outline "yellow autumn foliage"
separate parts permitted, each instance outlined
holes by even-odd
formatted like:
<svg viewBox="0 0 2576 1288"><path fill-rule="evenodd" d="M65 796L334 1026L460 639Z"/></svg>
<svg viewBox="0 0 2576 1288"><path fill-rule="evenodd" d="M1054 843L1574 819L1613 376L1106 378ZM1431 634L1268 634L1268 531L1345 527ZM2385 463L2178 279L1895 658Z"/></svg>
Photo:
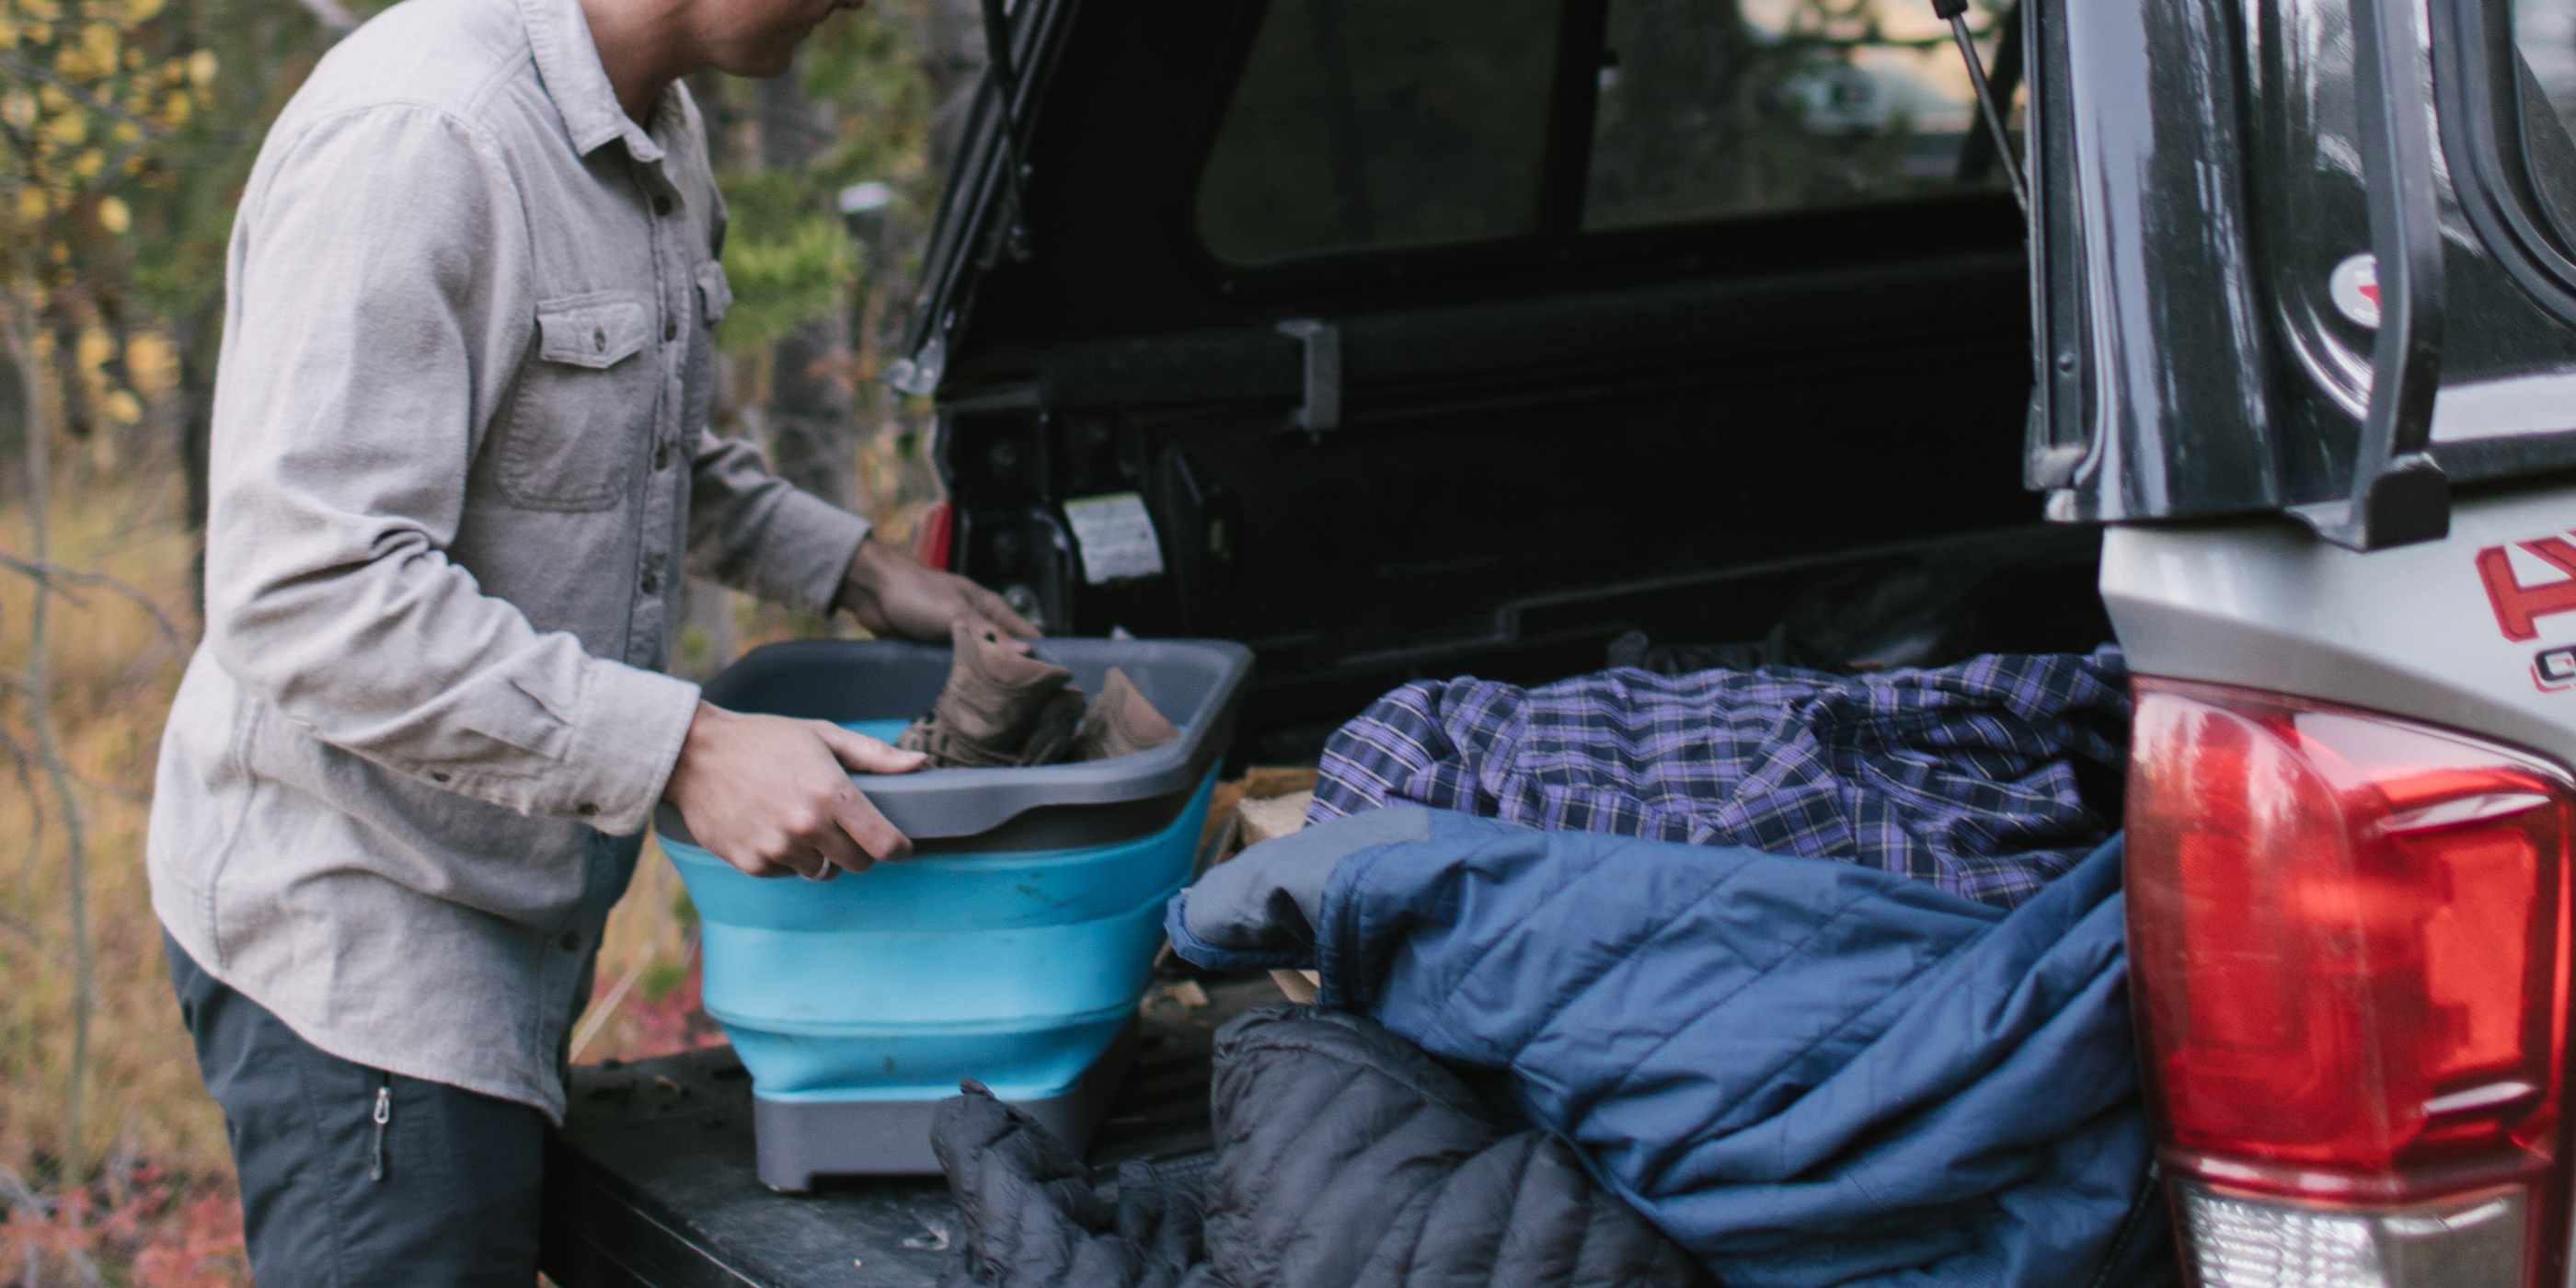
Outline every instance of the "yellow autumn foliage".
<svg viewBox="0 0 2576 1288"><path fill-rule="evenodd" d="M59 146L75 145L86 140L89 122L85 114L74 112L62 112L49 117L38 126L39 136Z"/></svg>
<svg viewBox="0 0 2576 1288"><path fill-rule="evenodd" d="M141 320L118 306L142 249L129 240L175 183L169 150L192 142L179 134L207 105L218 67L214 54L191 48L189 24L170 24L171 0L0 0L0 52L17 70L0 69L0 121L17 144L0 146L0 317L15 329L40 316L49 320L31 329L41 370L53 371L46 353L68 349L61 387L40 393L62 408L83 410L90 425L139 426L156 400L177 387L179 364L172 344L146 327L120 339L123 327ZM122 435L105 435L92 445L110 461Z"/></svg>
<svg viewBox="0 0 2576 1288"><path fill-rule="evenodd" d="M136 389L148 397L159 397L176 388L178 379L178 353L176 345L162 334L148 332L130 337L126 346L126 369Z"/></svg>
<svg viewBox="0 0 2576 1288"><path fill-rule="evenodd" d="M82 330L77 337L74 355L77 364L85 370L94 370L102 366L115 355L117 348L114 338L104 328L90 327Z"/></svg>
<svg viewBox="0 0 2576 1288"><path fill-rule="evenodd" d="M102 22L91 22L82 28L79 43L84 52L102 74L115 68L123 45L121 36L115 26Z"/></svg>

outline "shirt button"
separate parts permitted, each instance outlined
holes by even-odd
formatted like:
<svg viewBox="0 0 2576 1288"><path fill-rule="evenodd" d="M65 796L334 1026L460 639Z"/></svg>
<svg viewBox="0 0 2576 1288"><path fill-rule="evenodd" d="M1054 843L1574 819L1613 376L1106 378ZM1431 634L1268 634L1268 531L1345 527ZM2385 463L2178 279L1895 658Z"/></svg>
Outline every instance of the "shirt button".
<svg viewBox="0 0 2576 1288"><path fill-rule="evenodd" d="M565 931L558 941L560 946L564 951L571 952L577 951L581 948L582 937L578 931Z"/></svg>
<svg viewBox="0 0 2576 1288"><path fill-rule="evenodd" d="M594 329L594 350L604 352L606 345L606 340L604 329Z"/></svg>
<svg viewBox="0 0 2576 1288"><path fill-rule="evenodd" d="M659 582L657 572L648 569L642 574L641 585L643 592L648 595L657 593Z"/></svg>
<svg viewBox="0 0 2576 1288"><path fill-rule="evenodd" d="M666 196L655 196L653 204L654 210L657 215L667 215L671 213L672 204Z"/></svg>
<svg viewBox="0 0 2576 1288"><path fill-rule="evenodd" d="M599 808L595 803L583 802L576 807L576 813L582 817L595 817L599 812Z"/></svg>
<svg viewBox="0 0 2576 1288"><path fill-rule="evenodd" d="M666 321L664 336L666 342L677 339L678 331L676 321Z"/></svg>
<svg viewBox="0 0 2576 1288"><path fill-rule="evenodd" d="M668 443L656 445L654 456L654 469L658 471L668 469L670 462L670 452Z"/></svg>

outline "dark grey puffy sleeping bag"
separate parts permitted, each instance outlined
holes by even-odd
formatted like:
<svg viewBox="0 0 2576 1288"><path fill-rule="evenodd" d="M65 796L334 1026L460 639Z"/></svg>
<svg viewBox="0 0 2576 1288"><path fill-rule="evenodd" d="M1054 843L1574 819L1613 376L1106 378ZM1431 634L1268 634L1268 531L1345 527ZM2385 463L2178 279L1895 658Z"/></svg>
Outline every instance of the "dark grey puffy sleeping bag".
<svg viewBox="0 0 2576 1288"><path fill-rule="evenodd" d="M1216 1153L1201 1163L1177 1167L1130 1163L1104 1184L1038 1125L986 1096L969 1094L944 1104L933 1137L968 1235L954 1283L1029 1288L1042 1284L1147 1288L1599 1288L1708 1282L1691 1260L1614 1196L1596 1187L1563 1141L1515 1122L1450 1072L1364 1017L1278 1007L1243 1015L1218 1034L1211 1105Z"/></svg>

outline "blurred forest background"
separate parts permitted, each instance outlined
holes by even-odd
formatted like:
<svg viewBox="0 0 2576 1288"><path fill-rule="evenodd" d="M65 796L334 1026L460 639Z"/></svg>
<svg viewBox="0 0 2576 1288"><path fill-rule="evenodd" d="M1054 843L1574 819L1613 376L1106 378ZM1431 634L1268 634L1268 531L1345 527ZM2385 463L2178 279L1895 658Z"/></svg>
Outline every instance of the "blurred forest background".
<svg viewBox="0 0 2576 1288"><path fill-rule="evenodd" d="M220 1115L203 1093L166 979L140 858L161 723L196 634L207 436L232 211L266 127L330 44L382 5L380 0L0 0L0 1284L237 1284L246 1278ZM904 538L933 492L925 407L896 398L878 379L905 324L938 191L983 66L978 0L876 0L822 27L786 78L697 82L732 218L725 265L738 299L723 328L716 429L763 444L784 474ZM1614 0L1597 159L1584 227L1617 228L1845 203L1957 186L1971 113L1964 74L1920 0ZM1275 6L1283 56L1248 73L1201 197L1217 249L1247 262L1509 234L1534 194L1478 176L1520 173L1484 128L1489 100L1521 104L1522 145L1545 139L1531 96L1486 85L1515 73L1547 80L1511 31L1557 32L1556 0L1495 0L1488 6L1331 5L1390 70L1339 105L1302 68L1316 4ZM670 867L649 852L605 943L593 1005L574 1033L576 1058L636 1057L721 1040L698 1008L692 916ZM700 677L762 640L846 629L694 586L677 669ZM1363 138L1401 163L1363 171L1320 123L1335 106L1373 115ZM1414 194L1354 228L1338 180ZM2004 0L1979 0L1979 28L1991 37Z"/></svg>
<svg viewBox="0 0 2576 1288"><path fill-rule="evenodd" d="M207 436L232 210L267 126L331 43L382 6L365 0L0 0L0 1215L0 1284L232 1284L246 1281L220 1115L202 1090L167 984L140 858L160 727L198 628L197 579ZM984 47L976 0L878 0L826 23L783 79L695 81L733 218L725 262L740 302L723 329L718 432L753 437L802 486L871 515L899 539L935 485L923 445L926 416L876 379L901 331L946 159L980 73ZM598 1001L577 1035L585 1061L715 1040L696 1005L689 912L667 864L648 857L604 949ZM755 641L838 629L701 585L692 592L680 668L701 676Z"/></svg>
<svg viewBox="0 0 2576 1288"><path fill-rule="evenodd" d="M197 633L208 427L232 212L266 128L330 44L391 0L0 0L0 1284L230 1285L247 1281L221 1117L203 1092L166 978L140 857L162 721ZM926 406L898 398L879 380L905 326L938 193L983 69L979 0L872 0L861 13L827 22L781 79L696 81L732 218L724 262L738 300L722 329L716 430L762 443L782 472L816 494L871 515L900 543L934 493ZM1195 197L1205 249L1246 265L1509 237L1536 229L1551 64L1535 57L1563 26L1558 0L1304 0L1271 4ZM1959 60L1924 0L1608 0L1596 133L1579 216L1584 233L1844 206L2000 183ZM637 1057L721 1040L698 1006L693 916L670 867L649 851L604 945L593 1004L573 1034L575 1058ZM677 670L701 677L765 639L851 630L694 585ZM2524 53L2563 114L2576 110L2576 17L2566 0L2522 0ZM1971 13L1991 66L2019 65L2009 0L1976 0Z"/></svg>

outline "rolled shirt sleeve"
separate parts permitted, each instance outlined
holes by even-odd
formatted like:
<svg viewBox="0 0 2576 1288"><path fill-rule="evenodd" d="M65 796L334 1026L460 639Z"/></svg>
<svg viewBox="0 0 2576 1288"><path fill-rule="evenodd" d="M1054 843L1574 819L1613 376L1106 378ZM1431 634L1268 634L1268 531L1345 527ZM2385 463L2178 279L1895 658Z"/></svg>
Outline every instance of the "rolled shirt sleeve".
<svg viewBox="0 0 2576 1288"><path fill-rule="evenodd" d="M577 817L611 833L640 830L661 794L698 701L695 685L589 654L571 633L538 630L518 607L483 593L473 574L448 558L466 500L469 467L531 342L535 301L527 216L499 148L467 123L428 105L379 104L314 120L242 209L246 237L235 246L236 304L215 407L222 453L212 462L207 574L208 646L221 667L322 741L444 788L525 814ZM748 526L764 545L799 522L775 516Z"/></svg>

